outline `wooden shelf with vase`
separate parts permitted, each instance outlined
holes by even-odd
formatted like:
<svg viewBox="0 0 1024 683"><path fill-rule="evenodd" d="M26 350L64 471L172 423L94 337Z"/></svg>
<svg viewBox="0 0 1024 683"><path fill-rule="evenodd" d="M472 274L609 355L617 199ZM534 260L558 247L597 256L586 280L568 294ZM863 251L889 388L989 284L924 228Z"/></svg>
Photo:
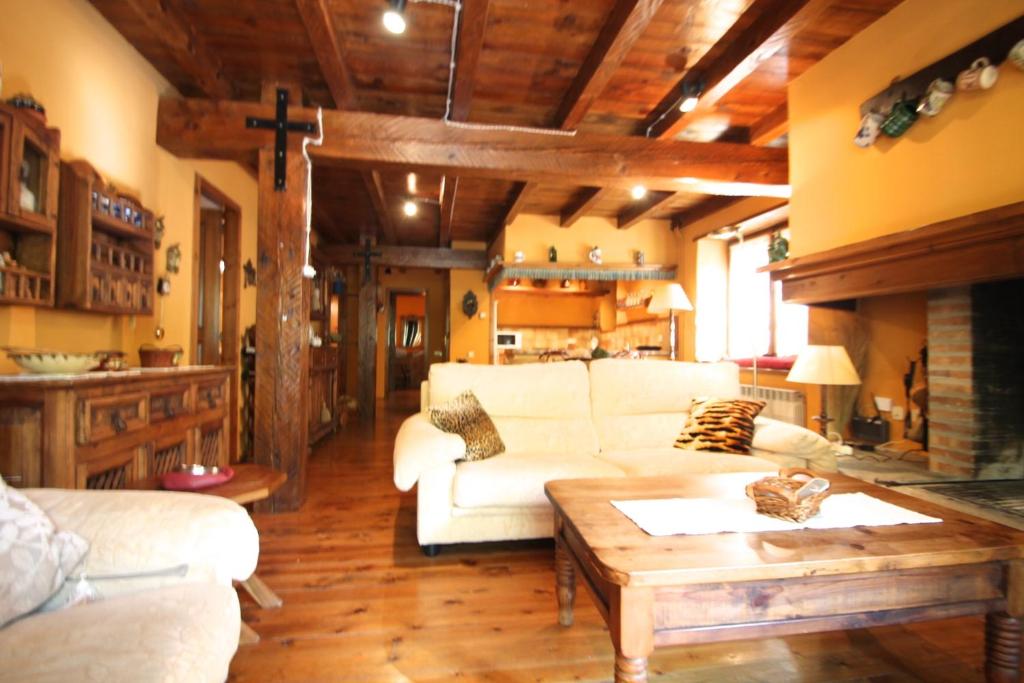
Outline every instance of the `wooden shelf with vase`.
<svg viewBox="0 0 1024 683"><path fill-rule="evenodd" d="M31 110L0 104L0 275L0 303L52 306L54 302L55 239L58 205L60 131L46 127L43 116Z"/></svg>
<svg viewBox="0 0 1024 683"><path fill-rule="evenodd" d="M96 170L85 161L74 161L61 164L60 209L57 258L61 273L57 286L56 298L59 306L112 314L152 314L154 286L154 215L133 196L106 184Z"/></svg>

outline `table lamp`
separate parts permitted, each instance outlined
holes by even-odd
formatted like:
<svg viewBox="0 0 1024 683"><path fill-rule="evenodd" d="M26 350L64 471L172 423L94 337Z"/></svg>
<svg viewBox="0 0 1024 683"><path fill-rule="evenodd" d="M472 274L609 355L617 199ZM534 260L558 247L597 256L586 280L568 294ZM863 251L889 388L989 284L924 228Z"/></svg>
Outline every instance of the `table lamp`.
<svg viewBox="0 0 1024 683"><path fill-rule="evenodd" d="M677 356L676 311L692 311L693 307L681 285L675 282L662 285L655 290L647 309L648 313L655 314L669 312L669 338L670 360L676 360Z"/></svg>
<svg viewBox="0 0 1024 683"><path fill-rule="evenodd" d="M833 419L827 416L827 390L830 385L859 385L861 381L845 348L841 346L809 345L799 354L786 379L790 382L821 385L821 415L812 418L819 421L821 434L827 438L828 424Z"/></svg>

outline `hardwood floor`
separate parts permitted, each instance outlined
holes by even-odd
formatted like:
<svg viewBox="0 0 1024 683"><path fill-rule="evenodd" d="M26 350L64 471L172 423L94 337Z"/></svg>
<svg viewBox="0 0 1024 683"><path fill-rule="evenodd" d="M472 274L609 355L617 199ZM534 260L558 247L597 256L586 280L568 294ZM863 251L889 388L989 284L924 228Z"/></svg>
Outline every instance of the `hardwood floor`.
<svg viewBox="0 0 1024 683"><path fill-rule="evenodd" d="M285 600L281 609L263 610L243 596L243 617L263 638L258 644L241 647L231 667L230 681L363 681L398 682L471 681L552 683L566 681L610 681L614 654L606 629L581 585L573 628L558 627L552 542L546 541L449 547L430 560L421 554L415 540L415 493L399 494L392 484L391 452L393 437L403 417L417 409L418 395L410 392L380 407L375 427L354 425L318 446L309 465L309 500L299 512L255 517L261 534L260 577ZM934 681L957 683L982 679L983 623L972 618L894 627L656 651L650 661L651 681L719 682Z"/></svg>

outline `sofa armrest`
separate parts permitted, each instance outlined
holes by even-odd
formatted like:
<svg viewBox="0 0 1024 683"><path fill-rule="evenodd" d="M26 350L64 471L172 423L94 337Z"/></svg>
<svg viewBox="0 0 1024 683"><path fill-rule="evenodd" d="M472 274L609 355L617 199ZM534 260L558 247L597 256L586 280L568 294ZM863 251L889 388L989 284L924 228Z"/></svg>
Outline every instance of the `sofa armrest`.
<svg viewBox="0 0 1024 683"><path fill-rule="evenodd" d="M399 490L408 491L415 485L422 473L436 466L451 463L464 457L466 452L465 442L460 436L444 432L433 425L424 413L418 413L405 420L400 428L396 438L394 450L394 483Z"/></svg>
<svg viewBox="0 0 1024 683"><path fill-rule="evenodd" d="M152 572L185 564L189 566L185 581L211 582L230 586L232 580L245 580L255 571L259 550L259 535L246 510L228 499L209 495L159 491L119 491L40 489L25 489L24 493L49 515L59 529L78 533L90 542L90 550L81 571L90 576ZM176 577L103 581L102 592L106 595L182 581Z"/></svg>
<svg viewBox="0 0 1024 683"><path fill-rule="evenodd" d="M833 472L837 470L836 458L831 444L819 434L809 429L770 418L758 416L755 420L755 427L752 444L752 449L802 458L813 468L824 471Z"/></svg>

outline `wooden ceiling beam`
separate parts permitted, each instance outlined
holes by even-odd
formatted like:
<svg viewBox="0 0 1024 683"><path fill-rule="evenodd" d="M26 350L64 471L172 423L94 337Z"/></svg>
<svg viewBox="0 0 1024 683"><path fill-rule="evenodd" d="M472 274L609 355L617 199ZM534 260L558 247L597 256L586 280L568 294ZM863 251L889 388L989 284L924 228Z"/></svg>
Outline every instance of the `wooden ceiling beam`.
<svg viewBox="0 0 1024 683"><path fill-rule="evenodd" d="M694 206L675 214L671 217L672 229L684 229L689 225L712 215L742 201L745 197L734 197L718 196L709 198Z"/></svg>
<svg viewBox="0 0 1024 683"><path fill-rule="evenodd" d="M677 83L641 125L641 134L650 131L650 137L667 138L675 136L695 120L708 114L728 93L757 69L761 64L781 50L789 46L794 36L818 18L830 5L832 0L757 0L745 13L755 13L756 19L749 23L740 18L722 37L716 45L725 46L723 50L712 49ZM677 108L684 83L703 82L703 90L696 109L686 114Z"/></svg>
<svg viewBox="0 0 1024 683"><path fill-rule="evenodd" d="M634 202L618 214L616 226L620 229L625 229L648 217L657 211L662 209L679 194L675 192L666 192L650 191L644 199Z"/></svg>
<svg viewBox="0 0 1024 683"><path fill-rule="evenodd" d="M212 98L229 99L234 96L234 89L222 72L222 64L200 37L188 19L180 0L124 0L155 41L159 41L177 65L191 78L205 95Z"/></svg>
<svg viewBox="0 0 1024 683"><path fill-rule="evenodd" d="M414 247L410 246L377 245L374 250L380 252L380 256L373 258L373 264L394 267L411 267L449 269L463 269L484 270L487 265L487 252L482 250L461 250L446 248ZM363 257L358 253L360 249L357 245L332 244L321 247L318 252L326 260L334 265L363 264Z"/></svg>
<svg viewBox="0 0 1024 683"><path fill-rule="evenodd" d="M489 0L463 0L460 16L456 46L456 61L450 116L453 121L466 121L469 115L479 61L483 46L489 8Z"/></svg>
<svg viewBox="0 0 1024 683"><path fill-rule="evenodd" d="M693 191L702 180L744 184L741 193L752 196L788 188L788 155L786 150L727 143L705 143L590 134L566 136L524 131L470 129L450 126L439 120L348 111L324 110L324 145L308 150L316 162L364 169L385 167L458 176L550 183L629 188L640 182L652 190ZM174 98L161 98L158 113L157 142L177 156L232 159L268 143L274 131L245 128L246 117L274 118L274 106L257 103ZM289 120L315 121L316 110L291 106L288 111ZM300 136L289 135L290 153L298 153Z"/></svg>
<svg viewBox="0 0 1024 683"><path fill-rule="evenodd" d="M560 215L560 226L564 228L569 228L578 220L588 213L607 193L607 188L597 187L587 187L575 198L562 208Z"/></svg>
<svg viewBox="0 0 1024 683"><path fill-rule="evenodd" d="M580 123L595 101L601 94L628 53L653 19L663 0L619 0L612 9L598 37L579 70L572 84L563 99L555 117L556 124L562 129L574 129Z"/></svg>
<svg viewBox="0 0 1024 683"><path fill-rule="evenodd" d="M350 73L346 65L338 36L326 0L294 0L305 27L313 51L319 64L323 76L337 108L354 108L356 101L356 93Z"/></svg>
<svg viewBox="0 0 1024 683"><path fill-rule="evenodd" d="M664 0L619 0L614 6L597 39L580 68L573 82L563 98L555 117L556 126L565 131L576 128L606 86L625 57L652 20ZM536 187L531 181L517 185L514 197L504 215L502 226L509 225L521 211L526 199Z"/></svg>
<svg viewBox="0 0 1024 683"><path fill-rule="evenodd" d="M397 240L397 234L388 206L380 172L376 170L367 170L362 173L365 186L374 208L380 230L379 241L388 244L395 244Z"/></svg>
<svg viewBox="0 0 1024 683"><path fill-rule="evenodd" d="M537 183L529 182L517 184L513 191L511 200L504 214L499 228L511 224L522 211L527 201L538 185Z"/></svg>
<svg viewBox="0 0 1024 683"><path fill-rule="evenodd" d="M763 117L750 128L750 143L756 145L766 145L776 140L788 131L788 110L787 103L784 103Z"/></svg>
<svg viewBox="0 0 1024 683"><path fill-rule="evenodd" d="M457 176L443 176L441 182L439 209L439 247L450 247L456 197L459 180Z"/></svg>

